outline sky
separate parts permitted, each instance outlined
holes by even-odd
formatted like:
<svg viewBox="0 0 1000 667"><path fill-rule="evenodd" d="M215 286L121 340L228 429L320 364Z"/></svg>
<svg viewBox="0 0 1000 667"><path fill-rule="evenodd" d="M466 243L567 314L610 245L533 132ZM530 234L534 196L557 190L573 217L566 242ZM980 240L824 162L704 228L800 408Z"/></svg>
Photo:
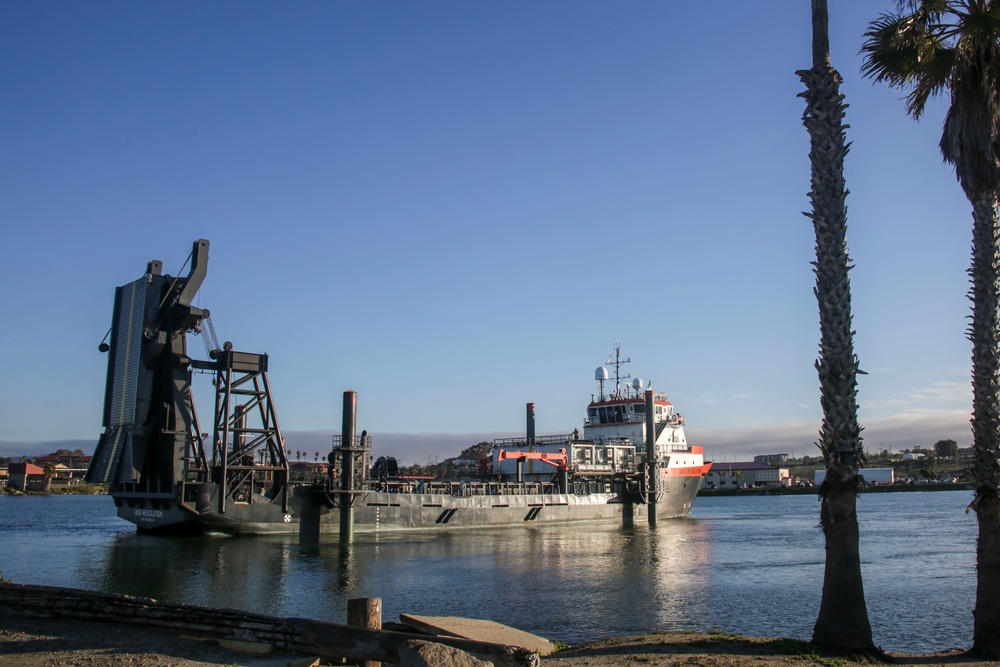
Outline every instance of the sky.
<svg viewBox="0 0 1000 667"><path fill-rule="evenodd" d="M597 369L620 342L628 372L666 393L685 418L688 439L717 462L779 452L814 455L821 414L817 376L818 312L813 290L814 233L808 219L809 161L798 70L812 65L809 0L719 1L708 15L701 4L671 0L616 2L577 0L321 2L67 2L12 0L0 4L0 313L0 456L47 453L58 440L90 449L100 434L107 356L97 350L110 325L115 287L140 278L153 258L178 276L196 238L211 241L208 273L195 303L210 310L216 334L242 351L268 353L274 405L289 449L325 451L340 426L343 391L358 391L358 427L373 433L375 453L415 463L454 455L475 442L524 432L526 402L535 402L539 435L581 428ZM944 437L971 444L970 345L966 338L971 209L937 148L947 100L934 100L919 123L907 117L901 93L861 78L859 51L867 23L894 6L892 0L842 0L830 6L831 63L843 74L851 148L845 167L856 352L860 358L859 415L869 450L928 447ZM211 406L211 385L194 385L199 401ZM188 349L204 359L202 341L191 335Z"/></svg>

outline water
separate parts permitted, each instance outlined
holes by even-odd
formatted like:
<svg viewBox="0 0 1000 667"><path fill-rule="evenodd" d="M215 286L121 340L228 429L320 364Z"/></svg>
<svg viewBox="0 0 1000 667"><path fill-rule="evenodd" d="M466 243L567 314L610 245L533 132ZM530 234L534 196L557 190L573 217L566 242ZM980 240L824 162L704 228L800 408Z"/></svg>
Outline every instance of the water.
<svg viewBox="0 0 1000 667"><path fill-rule="evenodd" d="M471 529L454 532L395 532L357 536L351 548L342 550L335 537L309 541L295 537L237 538L233 537L167 538L136 534L132 525L117 518L109 496L0 497L0 574L16 582L74 587L289 616L344 622L349 597L382 597L385 620L395 620L400 613L487 618L568 643L661 629L722 629L743 634L810 638L820 599L824 559L816 496L699 497L691 519L661 522L652 532L644 526L629 530L608 524ZM921 652L971 644L975 581L975 517L964 513L971 491L871 494L858 499L863 573L875 642L887 650Z"/></svg>

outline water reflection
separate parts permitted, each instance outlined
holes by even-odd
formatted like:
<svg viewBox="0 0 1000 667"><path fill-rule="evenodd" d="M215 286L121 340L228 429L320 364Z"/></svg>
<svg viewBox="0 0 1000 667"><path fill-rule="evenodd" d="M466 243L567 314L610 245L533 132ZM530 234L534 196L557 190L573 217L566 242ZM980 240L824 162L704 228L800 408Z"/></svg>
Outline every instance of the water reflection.
<svg viewBox="0 0 1000 667"><path fill-rule="evenodd" d="M282 615L303 616L343 622L349 597L381 597L387 620L401 613L486 617L571 642L593 633L641 632L661 627L698 627L709 565L709 525L685 519L649 529L624 529L604 525L496 530L471 530L442 533L387 533L357 536L353 544L288 536L259 538L163 538L132 533L117 535L103 547L98 557L80 562L78 578L88 586L104 591Z"/></svg>
<svg viewBox="0 0 1000 667"><path fill-rule="evenodd" d="M809 639L817 613L823 574L823 542L815 497L700 498L693 518L624 530L616 525L532 526L440 532L390 532L360 535L345 549L334 538L166 538L141 535L116 517L107 497L0 498L0 533L17 538L5 540L0 574L16 582L78 587L176 601L343 622L349 597L381 597L386 621L405 613L488 618L571 643L597 636L638 633L664 628L723 629L744 634L778 635ZM975 591L975 517L963 513L970 494L963 492L868 494L859 499L862 567L875 641L887 649L919 652L969 644ZM915 608L920 622L905 622Z"/></svg>

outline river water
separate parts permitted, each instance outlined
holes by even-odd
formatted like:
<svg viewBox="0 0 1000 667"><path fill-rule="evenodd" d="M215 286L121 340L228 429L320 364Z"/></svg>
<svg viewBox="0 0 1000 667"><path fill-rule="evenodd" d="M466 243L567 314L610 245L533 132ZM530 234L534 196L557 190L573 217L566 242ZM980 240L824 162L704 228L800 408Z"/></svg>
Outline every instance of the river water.
<svg viewBox="0 0 1000 667"><path fill-rule="evenodd" d="M817 497L811 496L699 497L690 519L662 521L652 530L644 525L628 530L612 524L537 525L506 528L359 534L350 548L341 548L335 537L309 540L297 537L236 537L167 538L136 534L132 525L117 518L110 496L0 496L0 574L14 582L73 587L344 623L348 598L381 597L385 621L396 620L400 613L486 618L571 644L597 638L667 629L719 629L744 634L810 639L820 600L824 558ZM969 491L864 494L858 499L863 575L875 642L886 650L920 652L971 645L975 582L975 515L963 513L972 496Z"/></svg>

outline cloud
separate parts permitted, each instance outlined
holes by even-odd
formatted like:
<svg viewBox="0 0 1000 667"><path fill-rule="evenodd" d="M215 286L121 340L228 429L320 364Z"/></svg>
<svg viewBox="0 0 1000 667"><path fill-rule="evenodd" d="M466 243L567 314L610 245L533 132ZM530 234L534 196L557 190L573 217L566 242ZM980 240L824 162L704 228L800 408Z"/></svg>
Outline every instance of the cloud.
<svg viewBox="0 0 1000 667"><path fill-rule="evenodd" d="M785 453L793 455L816 455L820 422L762 426L746 429L698 429L688 433L689 441L704 446L707 457L719 460L726 458L748 460L758 454ZM955 439L962 447L971 443L970 414L969 410L941 410L922 414L904 413L883 419L862 421L864 446L871 451L884 449L899 450L917 446L930 447L940 439Z"/></svg>
<svg viewBox="0 0 1000 667"><path fill-rule="evenodd" d="M759 394L748 392L729 393L719 392L707 392L684 397L684 402L686 406L697 405L708 405L729 404L738 401L742 401L750 399L759 400Z"/></svg>
<svg viewBox="0 0 1000 667"><path fill-rule="evenodd" d="M970 405L972 401L972 391L971 382L967 381L943 381L934 383L928 386L911 390L881 401L865 401L863 409L872 411L883 412L891 411L895 413L901 412L915 415L924 414L937 414L949 411L956 406L965 405Z"/></svg>
<svg viewBox="0 0 1000 667"><path fill-rule="evenodd" d="M754 455L778 453L817 455L816 444L820 423L795 423L760 425L749 428L710 429L692 427L686 432L690 443L704 446L706 457L716 460L751 460ZM905 412L884 419L862 420L864 445L871 451L885 449L898 450L920 446L928 447L942 439L955 439L961 447L971 444L970 414L969 410L935 410L920 414ZM523 436L523 433L382 433L375 431L373 435L373 456L393 456L402 464L422 463L454 457L469 446L498 438ZM291 451L293 461L297 451L303 452L303 458L313 460L317 452L322 459L330 450L332 436L340 432L331 430L284 432L286 448ZM0 442L0 456L12 457L44 455L60 448L78 449L91 453L97 443L92 440L62 440L34 443Z"/></svg>

